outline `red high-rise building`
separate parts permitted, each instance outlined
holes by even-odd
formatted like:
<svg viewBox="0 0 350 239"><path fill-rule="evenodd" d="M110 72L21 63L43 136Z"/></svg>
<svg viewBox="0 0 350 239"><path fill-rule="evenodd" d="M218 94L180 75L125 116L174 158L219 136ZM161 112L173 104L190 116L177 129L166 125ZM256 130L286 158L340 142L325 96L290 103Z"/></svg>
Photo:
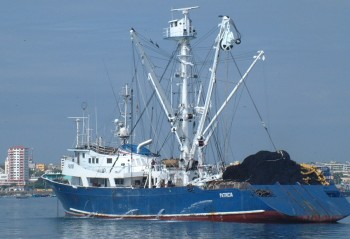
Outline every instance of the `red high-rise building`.
<svg viewBox="0 0 350 239"><path fill-rule="evenodd" d="M7 163L8 171L8 183L11 184L15 184L18 186L24 186L29 179L29 168L28 164L29 158L29 148L28 148L21 146L15 146L8 149Z"/></svg>

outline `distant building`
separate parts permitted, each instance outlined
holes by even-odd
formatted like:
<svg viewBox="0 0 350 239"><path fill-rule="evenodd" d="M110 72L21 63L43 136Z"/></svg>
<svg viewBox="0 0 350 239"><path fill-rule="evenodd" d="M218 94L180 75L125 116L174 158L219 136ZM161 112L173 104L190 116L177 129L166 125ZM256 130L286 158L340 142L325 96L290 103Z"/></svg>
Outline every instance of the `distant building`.
<svg viewBox="0 0 350 239"><path fill-rule="evenodd" d="M36 169L35 165L36 167L35 163L34 163L32 158L29 159L29 163L28 166L29 164L29 169L35 170Z"/></svg>
<svg viewBox="0 0 350 239"><path fill-rule="evenodd" d="M5 170L7 174L8 178L7 182L9 183L7 184L15 184L18 186L24 186L29 179L29 168L28 164L29 160L29 153L30 149L22 146L16 146L9 149L8 150L8 154L7 158L5 162Z"/></svg>
<svg viewBox="0 0 350 239"><path fill-rule="evenodd" d="M56 170L60 170L60 166L59 165L55 165L51 163L50 162L47 166L47 169L52 171Z"/></svg>
<svg viewBox="0 0 350 239"><path fill-rule="evenodd" d="M340 173L344 175L350 175L350 164L348 162L346 163L328 162L330 163L324 163L325 166L329 167L332 173Z"/></svg>
<svg viewBox="0 0 350 239"><path fill-rule="evenodd" d="M335 180L335 183L344 185L347 187L346 190L349 190L350 186L350 163L348 162L342 163L331 161L332 162L324 163L314 163L319 169L324 168L328 168L329 170L328 171L322 170L327 179ZM336 177L334 175L336 174L340 174Z"/></svg>
<svg viewBox="0 0 350 239"><path fill-rule="evenodd" d="M6 185L7 183L7 178L8 180L7 174L4 169L0 168L0 185Z"/></svg>
<svg viewBox="0 0 350 239"><path fill-rule="evenodd" d="M44 170L45 172L45 164L41 163L37 163L35 166L36 169L43 172Z"/></svg>

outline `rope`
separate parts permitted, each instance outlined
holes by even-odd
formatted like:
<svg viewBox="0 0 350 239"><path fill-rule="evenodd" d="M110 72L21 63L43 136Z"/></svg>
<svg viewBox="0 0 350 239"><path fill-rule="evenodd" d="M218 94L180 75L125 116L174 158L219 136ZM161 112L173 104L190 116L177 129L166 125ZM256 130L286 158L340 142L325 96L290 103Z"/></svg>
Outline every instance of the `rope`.
<svg viewBox="0 0 350 239"><path fill-rule="evenodd" d="M262 117L252 96L249 90L247 85L246 85L245 81L243 81L245 89L246 89L249 96L251 100L261 122L263 127L265 130L274 149L276 152L277 150L277 149L273 141L270 133L265 123L264 122ZM234 57L233 57L232 53L230 53L234 63L238 71L240 76L242 77L243 76L241 72L238 67L237 62L236 62Z"/></svg>
<svg viewBox="0 0 350 239"><path fill-rule="evenodd" d="M142 111L138 119L132 129L130 134L132 134L142 117L150 103L152 99L156 92L155 91L154 89L146 104L146 106ZM174 57L176 52L177 52L177 48L173 53L170 60L169 61L166 67L166 69L169 67L170 63ZM160 78L160 83L162 80L164 75L163 74ZM165 74L165 71L164 72Z"/></svg>

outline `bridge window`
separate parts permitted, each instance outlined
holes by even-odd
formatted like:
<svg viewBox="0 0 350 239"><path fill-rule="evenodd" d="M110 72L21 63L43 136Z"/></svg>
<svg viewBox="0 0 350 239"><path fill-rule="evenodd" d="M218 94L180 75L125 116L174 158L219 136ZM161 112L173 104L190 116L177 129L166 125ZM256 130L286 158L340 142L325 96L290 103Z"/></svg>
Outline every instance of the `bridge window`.
<svg viewBox="0 0 350 239"><path fill-rule="evenodd" d="M115 178L114 181L115 179L115 184L118 185L123 185L124 183L124 179L122 178Z"/></svg>

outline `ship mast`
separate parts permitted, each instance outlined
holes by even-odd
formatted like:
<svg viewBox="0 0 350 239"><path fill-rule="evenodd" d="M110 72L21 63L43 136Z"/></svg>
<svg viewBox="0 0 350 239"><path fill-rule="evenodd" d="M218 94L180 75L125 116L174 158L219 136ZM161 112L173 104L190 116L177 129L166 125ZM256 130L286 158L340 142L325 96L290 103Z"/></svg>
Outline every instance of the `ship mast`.
<svg viewBox="0 0 350 239"><path fill-rule="evenodd" d="M199 7L189 7L187 8L172 9L171 11L180 11L184 16L180 19L176 19L169 21L169 27L165 29L165 39L176 41L179 48L178 60L180 61L178 72L174 75L180 79L180 101L176 112L171 106L170 102L165 93L156 74L153 66L147 56L134 29L130 31L132 40L148 72L148 78L151 82L171 126L171 131L175 134L180 146L181 156L180 165L182 169L191 170L195 159L195 155L198 155L198 163L200 166L205 164L203 156L203 151L213 133L218 117L246 78L252 68L259 59L264 59L262 50L255 58L256 58L241 79L233 89L211 121L207 123L211 102L213 89L216 83L217 71L221 51L230 51L234 45L241 43L240 35L232 19L227 16L221 16L222 20L219 26L219 32L214 45L215 53L213 62L210 69L211 74L208 88L205 97L204 105L195 107L191 104L189 94L189 88L192 78L197 77L192 74L192 68L194 64L192 60L190 41L196 38L196 31L189 16L189 11ZM190 132L190 122L195 119L199 120L199 124L197 128ZM203 172L199 169L200 176L204 176ZM188 183L188 178L184 180Z"/></svg>
<svg viewBox="0 0 350 239"><path fill-rule="evenodd" d="M192 21L189 17L189 10L199 8L197 7L187 7L189 8L172 9L172 11L182 11L184 17L181 19L173 20L169 21L170 27L166 28L165 39L168 39L177 41L179 45L179 53L178 58L180 62L178 77L181 78L180 103L177 112L175 113L168 99L146 54L134 29L130 30L131 37L140 55L142 60L148 71L148 77L152 84L169 121L171 125L171 130L176 136L176 138L180 146L181 156L181 167L188 167L193 159L194 155L191 154L191 150L193 137L189 132L189 123L194 116L189 103L188 86L192 77L190 73L192 65L190 52L191 54L190 40L194 39L196 35L196 32L192 25Z"/></svg>
<svg viewBox="0 0 350 239"><path fill-rule="evenodd" d="M126 144L128 141L130 137L129 129L128 124L128 119L130 118L130 114L128 111L128 104L131 99L132 95L132 89L131 92L127 84L123 87L123 91L121 94L123 98L123 108L121 114L123 120L119 121L118 119L115 119L114 123L116 128L115 131L115 136L117 136L120 140L122 145Z"/></svg>
<svg viewBox="0 0 350 239"><path fill-rule="evenodd" d="M189 102L189 93L188 87L193 76L191 74L191 69L194 65L191 61L191 50L190 41L196 38L196 31L192 25L192 21L189 17L189 10L198 8L198 6L194 7L182 8L177 9L173 9L170 11L180 11L184 15L182 19L169 21L170 27L166 29L165 39L174 40L178 43L179 47L179 53L178 58L180 63L178 76L181 80L180 95L180 102L178 110L179 123L182 133L180 136L181 144L181 158L186 166L190 168L193 160L194 156L191 152L193 137L191 133L190 135L189 123L193 118L193 112Z"/></svg>
<svg viewBox="0 0 350 239"><path fill-rule="evenodd" d="M212 135L218 121L218 116L222 113L223 109L227 106L229 102L247 77L249 73L258 60L264 60L264 51L258 51L258 55L254 57L255 59L246 72L231 91L230 93L212 119L206 124L207 117L209 112L214 86L216 83L217 72L217 68L221 51L229 51L233 48L234 44L240 44L241 42L240 34L231 18L227 16L221 16L222 20L219 26L219 32L214 46L215 52L213 63L211 68L209 69L211 73L209 84L202 112L196 132L190 153L193 156L198 148L198 165L204 165L203 150L206 145L207 145L209 140ZM200 170L199 172L202 177L202 173Z"/></svg>

